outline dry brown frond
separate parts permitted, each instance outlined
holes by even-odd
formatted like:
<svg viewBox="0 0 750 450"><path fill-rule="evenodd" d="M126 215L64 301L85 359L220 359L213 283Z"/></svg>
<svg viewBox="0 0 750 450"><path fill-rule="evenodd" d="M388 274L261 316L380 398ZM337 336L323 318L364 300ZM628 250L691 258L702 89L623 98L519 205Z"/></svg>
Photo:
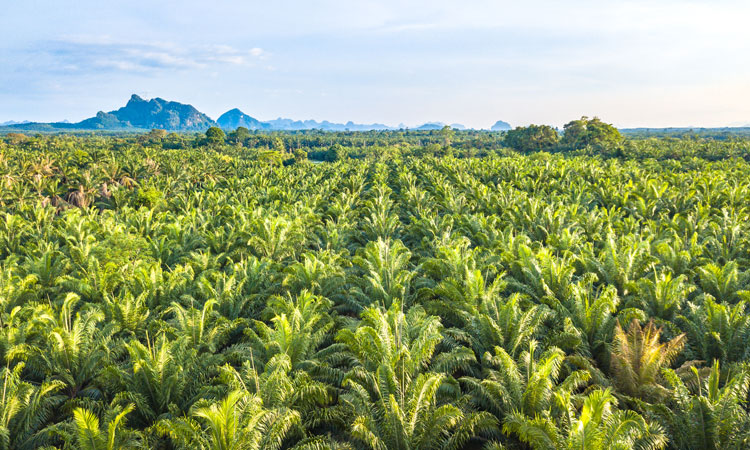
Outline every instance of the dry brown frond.
<svg viewBox="0 0 750 450"><path fill-rule="evenodd" d="M682 350L686 340L684 333L665 343L660 342L662 328L657 328L652 320L643 327L635 318L631 323L626 333L618 323L615 332L615 336L611 352L611 372L616 381L617 387L625 394L642 398L657 398L664 394L664 388L660 385L662 369L670 366Z"/></svg>

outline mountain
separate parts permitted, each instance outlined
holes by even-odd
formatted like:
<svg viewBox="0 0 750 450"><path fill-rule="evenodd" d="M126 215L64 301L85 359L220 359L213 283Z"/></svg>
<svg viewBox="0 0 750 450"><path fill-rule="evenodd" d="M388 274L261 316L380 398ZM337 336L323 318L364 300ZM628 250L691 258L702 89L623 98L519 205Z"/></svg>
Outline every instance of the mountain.
<svg viewBox="0 0 750 450"><path fill-rule="evenodd" d="M251 130L273 130L284 131L305 130L344 131L396 130L406 128L404 124L394 127L378 123L366 124L358 124L351 121L344 123L310 120L297 120L282 118L266 121L259 120L248 115L236 108L223 113L216 122L191 105L157 98L146 100L137 95L133 94L125 106L116 110L108 112L99 111L95 116L76 123L63 122L45 123L23 122L7 122L0 125L5 130L54 132L59 131L90 130L132 131L156 129L164 129L170 131L203 131L212 126L219 126L230 131L242 126ZM412 130L441 130L446 124L442 122L428 122ZM499 120L491 130L509 130L511 125ZM465 126L455 123L449 126L458 130L466 130Z"/></svg>
<svg viewBox="0 0 750 450"><path fill-rule="evenodd" d="M440 122L428 122L414 129L415 130L439 130L443 128L447 124Z"/></svg>
<svg viewBox="0 0 750 450"><path fill-rule="evenodd" d="M319 122L312 120L305 120L303 121L284 118L278 118L266 122L272 130L307 130L316 129L330 131L359 131L382 130L392 130L396 128L377 123L371 124L357 124L350 121L344 124L331 122L326 120Z"/></svg>
<svg viewBox="0 0 750 450"><path fill-rule="evenodd" d="M157 128L161 129L178 131L201 131L216 125L214 121L191 105L156 98L146 101L137 95L133 94L128 102L124 107L106 114L100 113L95 118L89 119L78 124L94 125L99 124L116 125L115 119L126 127L128 126L136 128L149 129ZM97 119L102 119L102 122L97 122Z"/></svg>
<svg viewBox="0 0 750 450"><path fill-rule="evenodd" d="M134 94L124 107L107 113L100 111L95 116L77 123L60 122L48 123L37 123L31 122L11 125L7 128L18 130L43 131L90 130L134 130L143 129L148 130L156 128L172 131L203 131L210 127L217 125L214 121L191 105L155 98L147 101Z"/></svg>
<svg viewBox="0 0 750 450"><path fill-rule="evenodd" d="M244 127L250 130L266 130L271 128L270 124L262 122L246 114L239 109L235 108L223 114L218 118L217 123L221 128L229 130L234 130L240 127Z"/></svg>
<svg viewBox="0 0 750 450"><path fill-rule="evenodd" d="M26 124L31 122L27 121L14 121L13 120L9 121L0 123L0 126L8 126L21 125Z"/></svg>
<svg viewBox="0 0 750 450"><path fill-rule="evenodd" d="M498 121L489 129L492 131L504 131L511 130L512 128L510 124L506 122L502 121Z"/></svg>
<svg viewBox="0 0 750 450"><path fill-rule="evenodd" d="M134 128L130 123L121 121L118 117L111 113L106 113L99 111L96 116L74 124L69 124L60 122L51 124L51 125L63 128L71 128L92 130L97 129L106 129L121 130L130 128Z"/></svg>

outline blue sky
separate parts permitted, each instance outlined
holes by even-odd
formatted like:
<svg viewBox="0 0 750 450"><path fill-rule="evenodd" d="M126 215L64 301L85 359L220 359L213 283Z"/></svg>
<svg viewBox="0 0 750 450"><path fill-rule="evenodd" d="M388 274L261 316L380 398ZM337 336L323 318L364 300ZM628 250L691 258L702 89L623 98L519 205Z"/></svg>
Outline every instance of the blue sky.
<svg viewBox="0 0 750 450"><path fill-rule="evenodd" d="M430 121L456 122L485 129L500 119L515 125L546 123L558 126L583 115L596 115L618 126L720 126L750 124L750 1L678 1L440 1L213 1L93 1L5 0L0 17L0 120L75 121L122 106L132 93L190 103L214 118L234 106L263 121L277 117L415 125Z"/></svg>

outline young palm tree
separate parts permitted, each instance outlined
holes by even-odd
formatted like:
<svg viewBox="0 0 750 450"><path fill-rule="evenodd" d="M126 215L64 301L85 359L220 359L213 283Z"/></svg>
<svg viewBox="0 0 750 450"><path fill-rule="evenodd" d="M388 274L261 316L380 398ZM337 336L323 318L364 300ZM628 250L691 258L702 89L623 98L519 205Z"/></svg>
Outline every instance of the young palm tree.
<svg viewBox="0 0 750 450"><path fill-rule="evenodd" d="M362 322L355 330L343 329L337 338L345 344L357 362L343 381L348 391L340 397L344 407L350 409L354 417L351 430L352 437L363 446L375 450L404 450L428 448L445 449L459 448L471 438L494 429L497 421L490 414L467 411L458 406L457 387L454 380L447 374L466 363L471 353L457 352L442 355L433 363L436 346L443 338L440 332L441 327L437 317L427 316L420 307L412 307L406 315L400 309L400 305L395 302L387 312L379 308L367 308L362 315ZM428 367L442 366L446 373L430 372Z"/></svg>
<svg viewBox="0 0 750 450"><path fill-rule="evenodd" d="M364 307L373 303L388 309L393 303L407 304L409 300L410 288L410 283L415 273L409 270L411 253L400 240L393 241L389 239L385 240L378 238L377 241L368 242L361 254L355 257L353 261L356 265L360 266L364 274L358 287L354 292Z"/></svg>
<svg viewBox="0 0 750 450"><path fill-rule="evenodd" d="M103 424L93 411L83 408L74 408L73 413L73 419L70 430L58 429L52 432L58 434L65 440L66 444L65 448L74 448L82 450L122 450L143 448L144 443L139 433L125 428L126 416L135 408L132 404L122 408L116 406L105 413Z"/></svg>
<svg viewBox="0 0 750 450"><path fill-rule="evenodd" d="M536 450L579 449L583 450L634 449L662 449L668 443L659 425L650 424L640 415L632 411L618 411L616 407L618 402L609 389L592 391L585 399L581 410L577 417L573 413L558 424L549 417L541 416L532 417L519 412L513 412L506 419L502 429L507 433L516 435L520 440Z"/></svg>
<svg viewBox="0 0 750 450"><path fill-rule="evenodd" d="M257 350L253 352L258 358L257 364L262 364L278 354L284 354L288 356L293 368L297 369L308 364L314 359L322 344L329 336L334 325L333 320L328 312L332 305L331 301L303 290L298 296L276 296L269 300L267 311L274 313L270 326L260 321L255 321L257 333L252 330L245 331L251 337L251 345Z"/></svg>
<svg viewBox="0 0 750 450"><path fill-rule="evenodd" d="M191 409L191 417L159 421L156 428L164 435L169 436L179 449L217 450L276 450L281 448L289 431L299 420L299 415L291 410L268 409L264 407L262 399L257 396L241 391L232 391L222 400L216 403L201 402Z"/></svg>
<svg viewBox="0 0 750 450"><path fill-rule="evenodd" d="M543 305L534 305L525 310L521 307L521 295L513 294L508 299L492 296L483 298L476 312L468 311L461 311L460 331L469 335L471 346L478 360L497 347L501 347L515 359L541 333L544 320L550 315L550 310Z"/></svg>
<svg viewBox="0 0 750 450"><path fill-rule="evenodd" d="M672 447L686 450L709 449L719 449L736 450L748 448L750 444L750 414L744 406L750 385L750 373L746 366L740 366L739 371L732 371L722 376L718 360L715 360L708 377L703 377L696 368L692 368L692 377L687 377L688 385L671 369L664 369L664 377L672 388L667 403L654 405L650 408L667 429ZM724 386L720 386L724 378Z"/></svg>
<svg viewBox="0 0 750 450"><path fill-rule="evenodd" d="M59 381L46 382L38 386L22 380L23 363L18 363L13 370L6 367L0 371L0 380L2 384L0 394L0 449L4 450L37 448L36 433L46 426L54 413L54 408L60 405L62 398L54 394L65 386Z"/></svg>
<svg viewBox="0 0 750 450"><path fill-rule="evenodd" d="M657 399L662 398L667 394L667 390L662 386L661 370L670 365L682 350L685 344L685 335L681 334L666 343L660 343L661 329L657 329L653 322L649 322L646 326L641 326L636 318L631 323L627 332L618 324L615 330L615 336L611 352L611 373L618 389L626 395L648 399Z"/></svg>
<svg viewBox="0 0 750 450"><path fill-rule="evenodd" d="M274 356L264 366L263 372L259 373L254 359L244 362L240 371L228 365L221 367L221 382L231 389L246 391L261 398L265 407L298 413L300 420L289 431L288 438L299 443L311 440L320 442L324 441L333 446L334 442L325 436L312 435L309 431L316 429L329 430L347 430L349 423L341 408L334 406L335 392L332 386L317 380L312 379L309 373L303 370L293 371L291 361L288 355L282 353Z"/></svg>
<svg viewBox="0 0 750 450"><path fill-rule="evenodd" d="M467 388L473 402L477 407L492 413L500 420L514 412L528 416L563 417L568 414L573 400L577 395L577 390L586 384L591 376L588 372L582 370L570 372L564 379L560 380L562 367L565 357L561 350L553 347L538 356L536 351L538 344L534 340L520 356L518 364L502 347L495 347L494 354L486 353L483 359L484 370L481 378L465 377L460 380Z"/></svg>
<svg viewBox="0 0 750 450"><path fill-rule="evenodd" d="M580 280L571 286L571 296L561 301L553 303L553 308L562 322L562 328L571 330L580 342L576 347L577 352L588 358L592 358L601 363L606 361L607 351L607 345L611 340L615 328L616 320L615 315L619 302L616 289L612 286L607 286L597 290L593 285L594 278L589 277L585 280ZM569 321L567 328L565 321Z"/></svg>
<svg viewBox="0 0 750 450"><path fill-rule="evenodd" d="M689 347L696 359L707 361L717 359L734 362L750 358L750 348L746 345L750 337L750 317L747 312L747 301L743 300L731 306L724 303L717 303L710 294L704 294L702 304L698 302L688 304L688 310L684 316L678 316L677 323L685 330L689 340Z"/></svg>
<svg viewBox="0 0 750 450"><path fill-rule="evenodd" d="M104 319L104 315L93 306L74 315L74 310L80 299L76 294L68 293L56 320L50 323L49 340L47 345L38 349L34 363L41 365L48 379L61 381L65 385L64 393L72 400L79 398L98 400L103 397L102 387L98 378L102 370L109 363L111 329L106 328L102 329L98 328L99 323Z"/></svg>
<svg viewBox="0 0 750 450"><path fill-rule="evenodd" d="M750 447L750 415L744 406L750 385L750 373L746 366L740 366L739 371L731 371L722 377L719 360L715 360L708 377L702 377L697 369L692 368L692 375L687 386L672 369L664 369L664 376L671 387L668 403L653 405L651 408L668 431L672 447L686 450L709 449L744 449ZM690 385L697 387L691 392ZM723 377L725 381L721 387Z"/></svg>
<svg viewBox="0 0 750 450"><path fill-rule="evenodd" d="M152 342L147 335L147 346L134 340L124 344L129 359L120 367L110 367L108 374L112 390L118 393L114 398L121 403L134 403L136 408L133 413L134 422L140 427L145 428L161 419L178 416L187 411L197 398L200 389L206 385L208 374L201 369L215 363L215 358L198 358L197 351L183 340L168 341L166 334L162 333Z"/></svg>
<svg viewBox="0 0 750 450"><path fill-rule="evenodd" d="M650 317L669 321L673 320L676 313L681 310L682 306L687 300L688 296L695 288L695 287L686 282L688 278L684 275L674 277L668 272L654 273L653 280L646 278L639 280L637 284L637 302L642 309L647 312Z"/></svg>

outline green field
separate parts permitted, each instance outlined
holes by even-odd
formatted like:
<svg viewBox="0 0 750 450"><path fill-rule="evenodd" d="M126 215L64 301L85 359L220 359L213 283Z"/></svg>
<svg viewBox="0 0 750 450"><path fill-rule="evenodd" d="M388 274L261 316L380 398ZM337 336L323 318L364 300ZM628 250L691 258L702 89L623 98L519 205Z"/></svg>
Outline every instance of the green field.
<svg viewBox="0 0 750 450"><path fill-rule="evenodd" d="M432 132L300 133L237 133L219 137L162 133L91 136L0 136L0 384L0 449L60 448L349 449L750 449L750 314L750 140L738 137L718 141L699 137L630 138L613 145L557 146L524 154L506 146L503 133L439 131Z"/></svg>

